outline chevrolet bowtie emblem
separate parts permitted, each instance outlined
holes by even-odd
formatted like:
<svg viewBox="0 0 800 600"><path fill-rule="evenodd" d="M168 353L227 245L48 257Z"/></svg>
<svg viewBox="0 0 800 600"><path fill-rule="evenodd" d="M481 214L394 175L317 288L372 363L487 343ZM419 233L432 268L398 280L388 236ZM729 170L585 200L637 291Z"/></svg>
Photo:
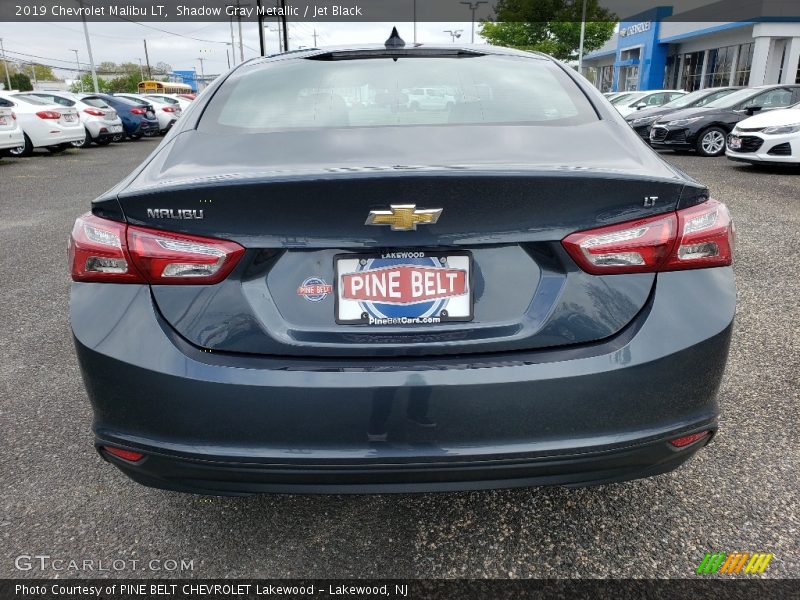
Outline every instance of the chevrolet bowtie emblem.
<svg viewBox="0 0 800 600"><path fill-rule="evenodd" d="M368 225L389 225L393 231L401 231L416 230L418 224L432 224L436 223L443 209L417 209L415 204L410 204L406 205L390 205L390 210L371 210L365 224Z"/></svg>

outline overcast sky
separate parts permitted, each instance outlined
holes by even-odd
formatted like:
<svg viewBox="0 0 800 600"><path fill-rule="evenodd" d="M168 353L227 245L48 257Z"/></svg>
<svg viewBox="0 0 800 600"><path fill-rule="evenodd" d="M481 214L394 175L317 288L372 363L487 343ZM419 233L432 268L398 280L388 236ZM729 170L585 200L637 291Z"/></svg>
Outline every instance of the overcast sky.
<svg viewBox="0 0 800 600"><path fill-rule="evenodd" d="M230 51L231 29L229 23L175 22L156 23L92 22L88 24L95 64L105 61L122 62L145 62L143 39L147 40L150 63L166 62L177 70L200 69L199 57L204 57L205 74L218 74L228 68L226 49ZM0 34L9 58L71 68L75 67L75 53L70 49L77 49L83 69L88 67L88 54L81 24L76 22L58 23L0 23ZM316 29L318 46L343 45L354 43L382 43L390 35L392 23L321 23L289 22L290 49L314 45L313 33ZM456 23L417 23L417 42L449 43L452 37L442 30L464 30L460 41L470 43L470 22ZM259 54L258 28L256 23L242 22L245 60ZM273 22L265 29L268 53L278 52L277 23ZM413 41L413 23L399 23L398 29L402 37L409 43ZM236 62L239 62L238 24L234 20ZM75 76L73 71L56 71L60 77L70 79ZM476 43L485 43L478 35L476 25Z"/></svg>

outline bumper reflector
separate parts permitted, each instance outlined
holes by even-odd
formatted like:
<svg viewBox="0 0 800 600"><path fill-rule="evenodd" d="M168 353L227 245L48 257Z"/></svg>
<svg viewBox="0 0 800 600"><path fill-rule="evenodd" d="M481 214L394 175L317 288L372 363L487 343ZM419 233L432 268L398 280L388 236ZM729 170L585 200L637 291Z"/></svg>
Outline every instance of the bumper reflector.
<svg viewBox="0 0 800 600"><path fill-rule="evenodd" d="M701 432L695 433L670 440L670 444L677 448L683 448L709 436L711 432L709 431L705 431Z"/></svg>
<svg viewBox="0 0 800 600"><path fill-rule="evenodd" d="M110 446L102 446L103 450L117 457L130 462L137 462L143 458L144 454L137 452L122 449Z"/></svg>

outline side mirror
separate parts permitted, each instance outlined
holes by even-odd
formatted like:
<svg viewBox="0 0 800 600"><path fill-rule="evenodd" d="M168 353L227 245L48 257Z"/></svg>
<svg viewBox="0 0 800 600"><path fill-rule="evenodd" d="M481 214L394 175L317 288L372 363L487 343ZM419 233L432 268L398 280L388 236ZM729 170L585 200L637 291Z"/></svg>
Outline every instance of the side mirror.
<svg viewBox="0 0 800 600"><path fill-rule="evenodd" d="M635 105L635 106L637 110L640 110L647 107L648 106L647 103L643 102L641 102Z"/></svg>
<svg viewBox="0 0 800 600"><path fill-rule="evenodd" d="M763 107L759 106L750 106L746 108L746 114L750 115L751 116L755 113L761 111Z"/></svg>

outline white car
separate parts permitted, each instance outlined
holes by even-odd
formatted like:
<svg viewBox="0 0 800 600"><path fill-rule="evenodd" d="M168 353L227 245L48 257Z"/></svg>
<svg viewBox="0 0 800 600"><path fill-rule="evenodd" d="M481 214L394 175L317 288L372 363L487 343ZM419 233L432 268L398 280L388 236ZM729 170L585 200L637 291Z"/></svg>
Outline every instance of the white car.
<svg viewBox="0 0 800 600"><path fill-rule="evenodd" d="M146 93L141 96L147 100L155 100L164 103L170 104L178 107L182 110L186 110L190 106L192 101L173 94L151 93Z"/></svg>
<svg viewBox="0 0 800 600"><path fill-rule="evenodd" d="M452 108L455 104L455 98L440 88L413 88L403 91L408 95L407 107L411 110L444 110Z"/></svg>
<svg viewBox="0 0 800 600"><path fill-rule="evenodd" d="M622 97L620 101L613 102L614 106L624 118L640 109L659 107L679 97L688 94L683 90L650 90L646 91L631 92L627 97Z"/></svg>
<svg viewBox="0 0 800 600"><path fill-rule="evenodd" d="M796 104L791 107L784 109L773 110L752 116L737 123L727 139L726 155L730 160L753 163L800 164L800 104Z"/></svg>
<svg viewBox="0 0 800 600"><path fill-rule="evenodd" d="M32 92L24 92L16 95L22 97L33 96L46 102L66 107L74 107L77 111L86 131L85 141L76 141L71 144L77 147L88 147L94 142L100 145L107 145L118 135L123 132L122 122L115 110L98 97L89 95L76 96L65 92Z"/></svg>
<svg viewBox="0 0 800 600"><path fill-rule="evenodd" d="M23 145L6 151L13 156L29 156L35 148L45 147L52 152L60 152L72 146L72 142L85 140L85 129L79 118L77 110L73 107L65 107L55 104L48 103L38 98L5 93L0 93L0 100L11 102L19 123L23 131Z"/></svg>
<svg viewBox="0 0 800 600"><path fill-rule="evenodd" d="M24 144L24 135L10 101L0 99L0 150L5 150L13 148L18 148Z"/></svg>
<svg viewBox="0 0 800 600"><path fill-rule="evenodd" d="M174 124L181 115L182 111L180 107L168 102L148 97L144 95L117 93L114 96L125 98L132 101L151 105L155 112L159 125L160 133L165 134Z"/></svg>

